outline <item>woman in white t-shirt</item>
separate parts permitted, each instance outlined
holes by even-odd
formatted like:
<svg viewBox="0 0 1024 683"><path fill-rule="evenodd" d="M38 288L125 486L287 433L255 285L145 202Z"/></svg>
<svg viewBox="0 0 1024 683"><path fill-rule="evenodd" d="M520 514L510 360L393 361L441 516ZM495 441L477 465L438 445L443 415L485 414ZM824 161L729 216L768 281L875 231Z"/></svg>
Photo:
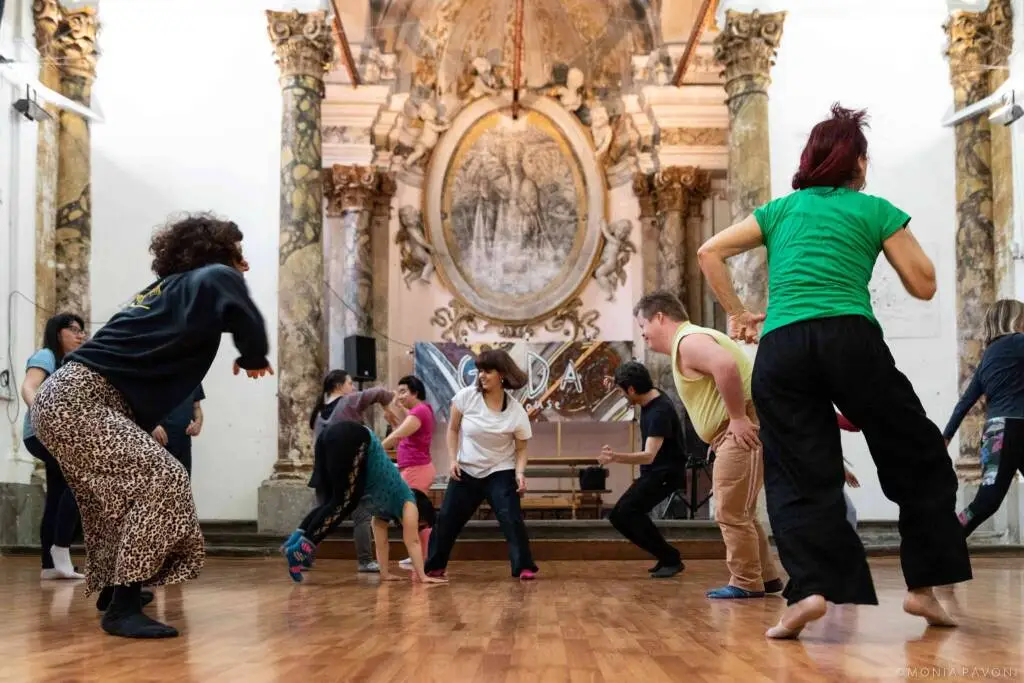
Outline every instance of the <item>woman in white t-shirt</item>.
<svg viewBox="0 0 1024 683"><path fill-rule="evenodd" d="M534 580L538 568L533 562L519 498L526 489L525 469L527 461L526 446L533 433L525 408L506 390L517 390L526 384L527 376L504 350L487 350L478 355L475 361L478 377L474 386L463 388L453 397L447 434L447 444L450 463L450 477L436 525L432 531L425 570L428 575L443 576L454 544L460 532L486 498L508 543L512 575L523 580Z"/></svg>

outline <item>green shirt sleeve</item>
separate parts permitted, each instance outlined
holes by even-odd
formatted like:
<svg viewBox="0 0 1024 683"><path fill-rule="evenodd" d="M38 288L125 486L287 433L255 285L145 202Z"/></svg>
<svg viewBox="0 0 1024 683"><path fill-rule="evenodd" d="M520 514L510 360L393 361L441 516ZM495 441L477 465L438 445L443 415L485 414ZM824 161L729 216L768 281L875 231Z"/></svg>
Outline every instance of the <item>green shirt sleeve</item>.
<svg viewBox="0 0 1024 683"><path fill-rule="evenodd" d="M880 242L884 242L899 230L903 228L910 222L911 218L907 213L895 206L887 200L882 198L877 198L877 219L876 224L879 229L879 234Z"/></svg>
<svg viewBox="0 0 1024 683"><path fill-rule="evenodd" d="M761 230L763 241L767 244L782 211L783 204L787 197L782 197L770 201L754 210L753 214Z"/></svg>

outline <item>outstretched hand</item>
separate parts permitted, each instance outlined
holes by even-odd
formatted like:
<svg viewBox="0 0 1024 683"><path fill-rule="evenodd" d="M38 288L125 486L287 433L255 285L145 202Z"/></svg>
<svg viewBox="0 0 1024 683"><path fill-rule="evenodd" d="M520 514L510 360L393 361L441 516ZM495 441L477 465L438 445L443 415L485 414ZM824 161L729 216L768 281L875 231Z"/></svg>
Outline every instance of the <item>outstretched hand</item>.
<svg viewBox="0 0 1024 683"><path fill-rule="evenodd" d="M266 367L258 369L246 369L245 372L247 376L254 379L263 377L267 375L273 375L274 373L272 367L268 364ZM241 369L236 360L233 364L233 374L238 375Z"/></svg>
<svg viewBox="0 0 1024 683"><path fill-rule="evenodd" d="M754 313L745 310L728 316L728 332L730 337L735 340L753 344L757 343L759 334L759 324L765 320L766 316L764 313Z"/></svg>

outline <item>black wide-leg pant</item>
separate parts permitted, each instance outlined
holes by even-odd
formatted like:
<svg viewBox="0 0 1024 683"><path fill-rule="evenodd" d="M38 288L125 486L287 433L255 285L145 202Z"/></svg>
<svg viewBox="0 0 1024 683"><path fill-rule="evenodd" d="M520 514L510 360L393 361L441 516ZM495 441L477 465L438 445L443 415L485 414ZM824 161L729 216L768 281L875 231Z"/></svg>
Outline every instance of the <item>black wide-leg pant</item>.
<svg viewBox="0 0 1024 683"><path fill-rule="evenodd" d="M958 482L940 430L928 418L908 379L898 370L878 326L863 316L842 316L795 323L770 331L760 342L753 373L753 396L760 422L768 512L780 559L790 578L784 592L789 605L816 593L832 603L878 604L861 539L847 520L843 495L844 473L840 436L833 405L863 431L885 496L899 506L900 556L906 585L911 589L955 583L973 578L966 543L955 509Z"/></svg>

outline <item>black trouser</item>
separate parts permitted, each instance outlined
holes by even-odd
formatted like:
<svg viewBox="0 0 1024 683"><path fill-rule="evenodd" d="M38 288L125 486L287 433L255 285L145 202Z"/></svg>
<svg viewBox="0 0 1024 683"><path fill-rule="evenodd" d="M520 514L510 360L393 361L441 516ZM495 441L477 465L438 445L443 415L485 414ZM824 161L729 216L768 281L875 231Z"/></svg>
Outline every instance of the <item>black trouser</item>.
<svg viewBox="0 0 1024 683"><path fill-rule="evenodd" d="M449 479L439 515L431 533L425 571L445 570L457 537L483 501L487 500L507 541L512 576L519 577L523 570L537 571L530 550L528 536L520 504L514 470L502 470L481 478L474 478L463 472L459 480Z"/></svg>
<svg viewBox="0 0 1024 683"><path fill-rule="evenodd" d="M322 433L315 446L317 453L314 461L317 468L317 498L325 502L317 504L304 519L299 527L310 541L317 545L346 518L352 514L362 498L366 484L366 461L370 439L369 431L363 425L352 422L340 422L332 425Z"/></svg>
<svg viewBox="0 0 1024 683"><path fill-rule="evenodd" d="M168 442L165 448L169 453L185 467L187 473L191 478L192 460L192 441L191 437L183 433L173 435L168 432Z"/></svg>
<svg viewBox="0 0 1024 683"><path fill-rule="evenodd" d="M906 584L910 589L962 582L972 577L969 555L955 508L958 482L940 430L928 418L908 379L897 369L879 327L863 316L844 316L799 322L772 331L761 340L753 372L752 386L765 460L765 487L769 516L780 558L790 578L784 594L790 604L817 593L833 603L878 604L862 541L847 520L843 495L844 471L840 437L833 404L864 433L885 496L899 506L900 558Z"/></svg>
<svg viewBox="0 0 1024 683"><path fill-rule="evenodd" d="M679 566L682 561L679 551L666 541L648 514L659 503L685 484L683 474L672 470L646 470L622 495L612 510L609 519L614 528L633 543L652 555L664 566Z"/></svg>
<svg viewBox="0 0 1024 683"><path fill-rule="evenodd" d="M50 551L51 546L70 547L80 520L79 510L73 493L66 482L58 463L38 439L33 436L24 440L27 449L36 458L44 462L46 475L46 493L42 521L40 529L41 559L43 569L52 569L54 565Z"/></svg>
<svg viewBox="0 0 1024 683"><path fill-rule="evenodd" d="M961 522L964 526L964 533L967 537L979 526L996 512L1002 503L1017 471L1024 473L1024 419L1016 418L994 418L986 421L981 449L982 483L974 499L960 515Z"/></svg>

